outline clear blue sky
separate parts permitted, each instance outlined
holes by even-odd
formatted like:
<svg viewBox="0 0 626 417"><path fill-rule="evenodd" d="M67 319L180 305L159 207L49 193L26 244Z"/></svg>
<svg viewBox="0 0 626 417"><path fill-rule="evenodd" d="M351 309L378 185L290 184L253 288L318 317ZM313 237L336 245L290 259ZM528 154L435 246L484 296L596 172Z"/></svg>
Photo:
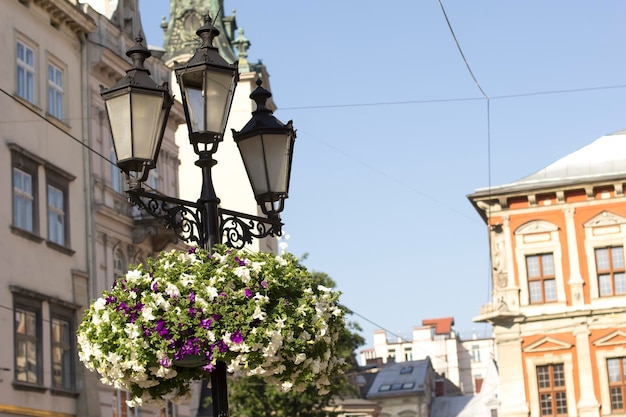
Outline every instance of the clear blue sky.
<svg viewBox="0 0 626 417"><path fill-rule="evenodd" d="M511 182L532 173L606 134L626 127L626 1L528 0L522 1L444 0L445 9L469 65L490 100L486 100L472 79L450 33L438 0L355 1L225 0L225 10L236 9L237 22L251 42L249 61L261 60L268 68L279 120L293 119L297 134L290 194L283 217L289 237L287 250L299 256L308 252L307 267L327 273L337 282L345 306L392 332L409 338L412 327L426 318L453 316L461 334L489 331L488 325L472 323L481 306L490 300L490 267L486 227L465 196L476 189ZM162 46L161 16L169 16L169 0L140 0L143 25L149 44ZM369 347L375 326L360 317L353 317L362 327Z"/></svg>

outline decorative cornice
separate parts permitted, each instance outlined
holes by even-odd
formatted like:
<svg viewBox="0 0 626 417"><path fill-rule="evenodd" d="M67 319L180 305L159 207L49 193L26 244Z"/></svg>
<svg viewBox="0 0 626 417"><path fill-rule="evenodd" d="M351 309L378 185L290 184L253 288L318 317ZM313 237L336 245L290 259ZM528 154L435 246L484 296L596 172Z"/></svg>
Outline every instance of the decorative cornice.
<svg viewBox="0 0 626 417"><path fill-rule="evenodd" d="M67 26L73 32L80 36L84 34L88 34L94 31L97 27L95 21L84 13L79 7L74 5L70 1L47 0L34 0L34 4L45 10L50 15L50 22L54 27Z"/></svg>

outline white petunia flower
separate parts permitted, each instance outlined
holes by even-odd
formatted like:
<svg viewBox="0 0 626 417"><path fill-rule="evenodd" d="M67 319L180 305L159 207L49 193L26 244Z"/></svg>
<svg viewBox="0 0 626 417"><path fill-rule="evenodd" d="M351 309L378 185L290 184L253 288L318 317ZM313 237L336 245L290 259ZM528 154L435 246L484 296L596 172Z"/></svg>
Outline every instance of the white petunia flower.
<svg viewBox="0 0 626 417"><path fill-rule="evenodd" d="M142 271L138 269L133 269L135 270L128 271L126 275L126 278L127 282L132 283L139 281L142 276Z"/></svg>
<svg viewBox="0 0 626 417"><path fill-rule="evenodd" d="M93 309L96 311L99 311L104 309L106 305L106 301L104 298L100 297L95 301L93 305Z"/></svg>
<svg viewBox="0 0 626 417"><path fill-rule="evenodd" d="M178 297L180 296L180 292L177 286L173 284L169 283L168 283L165 289L165 292L168 296L173 297Z"/></svg>

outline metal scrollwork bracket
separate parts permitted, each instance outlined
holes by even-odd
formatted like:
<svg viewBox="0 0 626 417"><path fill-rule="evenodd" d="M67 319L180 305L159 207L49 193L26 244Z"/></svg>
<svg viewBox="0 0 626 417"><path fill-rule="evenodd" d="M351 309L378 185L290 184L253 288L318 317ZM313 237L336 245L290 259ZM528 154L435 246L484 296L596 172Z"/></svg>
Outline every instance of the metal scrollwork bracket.
<svg viewBox="0 0 626 417"><path fill-rule="evenodd" d="M204 239L202 235L202 225L204 213L204 208L202 204L165 196L142 189L130 189L127 193L130 204L146 212L153 217L162 220L168 229L173 230L177 237L186 243L201 246ZM263 238L269 236L280 236L282 232L282 223L279 218L266 218L218 208L219 230L223 243L232 248L241 249L247 244L252 243L253 238Z"/></svg>

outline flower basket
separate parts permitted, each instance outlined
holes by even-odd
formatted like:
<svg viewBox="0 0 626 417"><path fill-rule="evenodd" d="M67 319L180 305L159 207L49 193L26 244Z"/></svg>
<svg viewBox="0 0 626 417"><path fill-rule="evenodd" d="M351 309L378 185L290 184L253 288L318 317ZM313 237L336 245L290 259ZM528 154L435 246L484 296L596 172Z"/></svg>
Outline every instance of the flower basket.
<svg viewBox="0 0 626 417"><path fill-rule="evenodd" d="M116 281L111 290L104 292L85 313L77 333L79 357L87 368L100 374L102 382L132 393L131 407L147 403L161 404L164 399L175 401L189 397L191 381L208 378L218 361L224 361L229 372L242 376L259 375L287 391L291 389L300 390L314 381L321 394L326 393L330 378L340 370L343 363L336 355L336 343L344 326L344 313L338 304L339 293L314 283L311 274L291 255L277 256L266 253L253 253L217 246L212 254L198 249L164 252L156 259L149 259L147 268L138 266Z"/></svg>

